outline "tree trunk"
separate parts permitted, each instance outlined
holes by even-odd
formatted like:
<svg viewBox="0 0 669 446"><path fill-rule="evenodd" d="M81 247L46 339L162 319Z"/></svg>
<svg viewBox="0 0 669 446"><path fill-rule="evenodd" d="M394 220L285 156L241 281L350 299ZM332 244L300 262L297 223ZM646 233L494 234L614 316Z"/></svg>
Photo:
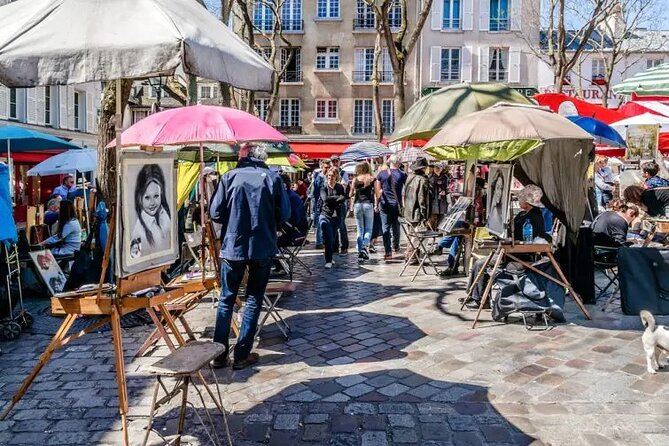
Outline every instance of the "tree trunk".
<svg viewBox="0 0 669 446"><path fill-rule="evenodd" d="M104 89L102 97L100 116L98 127L98 145L97 149L98 155L97 172L96 177L99 183L100 190L105 198L108 206L116 201L117 172L116 167L116 152L115 148L106 149L107 144L115 138L116 88L116 82L112 81L107 83ZM122 81L122 97L121 110L125 110L133 84L132 80L126 79Z"/></svg>
<svg viewBox="0 0 669 446"><path fill-rule="evenodd" d="M381 32L377 32L375 43L373 61L372 86L373 97L374 115L376 127L376 133L378 141L382 140L384 135L384 131L380 98L379 91L379 62L382 53L381 42Z"/></svg>
<svg viewBox="0 0 669 446"><path fill-rule="evenodd" d="M197 76L193 75L188 75L188 105L196 105L198 101L198 95Z"/></svg>
<svg viewBox="0 0 669 446"><path fill-rule="evenodd" d="M405 85L405 64L401 60L399 69L393 70L394 84L394 98L395 118L396 120L400 119L405 114L406 110Z"/></svg>

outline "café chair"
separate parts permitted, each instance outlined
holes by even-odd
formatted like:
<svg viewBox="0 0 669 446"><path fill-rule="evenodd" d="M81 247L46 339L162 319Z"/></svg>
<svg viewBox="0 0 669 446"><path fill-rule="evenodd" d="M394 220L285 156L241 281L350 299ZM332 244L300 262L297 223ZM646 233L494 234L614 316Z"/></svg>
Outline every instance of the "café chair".
<svg viewBox="0 0 669 446"><path fill-rule="evenodd" d="M595 286L597 293L595 300L599 300L613 285L614 289L601 310L605 311L615 298L619 290L618 268L617 261L618 247L594 246L594 264L595 272L600 271L605 278L605 284L601 287L595 279Z"/></svg>

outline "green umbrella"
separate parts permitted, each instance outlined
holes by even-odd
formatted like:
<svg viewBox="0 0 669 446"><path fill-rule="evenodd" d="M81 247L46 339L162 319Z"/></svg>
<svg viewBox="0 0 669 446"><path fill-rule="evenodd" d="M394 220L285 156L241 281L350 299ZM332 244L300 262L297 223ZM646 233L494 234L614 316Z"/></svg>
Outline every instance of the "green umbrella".
<svg viewBox="0 0 669 446"><path fill-rule="evenodd" d="M514 89L503 84L489 83L460 83L440 89L416 102L406 113L395 126L395 131L390 137L390 141L429 139L437 133L450 119L488 108L497 103L504 102L508 103L531 104L530 100Z"/></svg>
<svg viewBox="0 0 669 446"><path fill-rule="evenodd" d="M634 93L638 95L669 95L669 63L665 63L639 73L612 87L614 93L620 95L630 95Z"/></svg>

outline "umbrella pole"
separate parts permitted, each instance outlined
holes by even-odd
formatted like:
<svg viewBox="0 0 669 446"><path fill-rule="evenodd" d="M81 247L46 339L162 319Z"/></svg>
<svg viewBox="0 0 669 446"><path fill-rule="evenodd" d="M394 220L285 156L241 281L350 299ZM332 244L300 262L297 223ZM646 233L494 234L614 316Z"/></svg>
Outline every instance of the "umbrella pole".
<svg viewBox="0 0 669 446"><path fill-rule="evenodd" d="M84 202L84 214L86 222L87 232L87 237L90 232L90 225L88 209L88 201L86 192L85 179L83 172L78 172L81 173L82 182L82 186Z"/></svg>
<svg viewBox="0 0 669 446"><path fill-rule="evenodd" d="M14 185L14 180L13 182L14 175L13 168L13 164L11 160L11 139L8 139L7 144L7 162L9 169L9 189L11 198L13 203L15 202Z"/></svg>
<svg viewBox="0 0 669 446"><path fill-rule="evenodd" d="M204 171L204 153L203 144L201 141L199 146L200 164L200 179L199 183L200 195L201 229L201 250L202 272L202 281L205 282L206 270L206 266L205 262L206 258L206 232L205 209L205 205L207 201L207 197L205 191L205 181L203 173Z"/></svg>

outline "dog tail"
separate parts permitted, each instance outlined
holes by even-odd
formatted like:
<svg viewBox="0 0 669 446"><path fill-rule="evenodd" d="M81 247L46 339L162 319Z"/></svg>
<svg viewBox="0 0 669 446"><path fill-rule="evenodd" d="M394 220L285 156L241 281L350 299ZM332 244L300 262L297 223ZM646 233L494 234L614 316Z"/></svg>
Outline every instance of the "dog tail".
<svg viewBox="0 0 669 446"><path fill-rule="evenodd" d="M654 317L649 311L643 310L640 313L640 317L644 326L645 327L652 332L654 332L656 328L656 325Z"/></svg>

